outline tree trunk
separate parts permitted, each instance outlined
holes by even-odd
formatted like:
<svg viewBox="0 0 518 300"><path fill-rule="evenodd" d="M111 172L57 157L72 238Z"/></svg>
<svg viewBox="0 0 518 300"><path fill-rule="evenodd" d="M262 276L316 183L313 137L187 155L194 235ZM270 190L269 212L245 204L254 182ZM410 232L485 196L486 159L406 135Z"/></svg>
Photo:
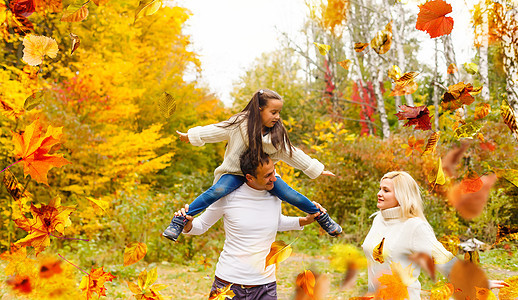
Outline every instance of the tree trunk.
<svg viewBox="0 0 518 300"><path fill-rule="evenodd" d="M393 31L393 40L392 44L396 53L397 61L397 65L401 68L402 72L406 72L410 71L406 69L406 63L403 45L403 38L405 35L405 29L407 25L405 14L402 3L397 3L393 5L397 10L396 14L400 26L394 26ZM411 106L415 106L412 95L408 94L409 95L404 95L406 105ZM396 106L401 105L400 97L394 97L399 99L396 100ZM396 19L392 10L390 10L391 15L392 19Z"/></svg>
<svg viewBox="0 0 518 300"><path fill-rule="evenodd" d="M380 119L382 130L382 135L383 139L390 138L390 127L388 121L387 112L386 114L385 104L381 90L381 85L383 78L383 68L376 68L375 66L378 65L374 63L374 59L373 55L369 55L369 65L371 72L372 76L373 88L377 103L379 115L380 115Z"/></svg>
<svg viewBox="0 0 518 300"><path fill-rule="evenodd" d="M454 51L453 44L451 39L451 35L444 35L446 36L442 36L442 39L444 48L444 52L446 63L447 67L448 66L453 63L453 64L457 65ZM451 85L458 83L459 79L459 77L458 72L456 72L452 74L448 74L448 78L447 83L448 86Z"/></svg>
<svg viewBox="0 0 518 300"><path fill-rule="evenodd" d="M513 9L508 9L505 13L505 29L502 38L504 68L506 73L506 83L507 99L510 105L515 110L513 111L518 112L518 7ZM508 5L512 5L510 2Z"/></svg>
<svg viewBox="0 0 518 300"><path fill-rule="evenodd" d="M480 39L481 37L480 44L478 51L480 60L479 63L479 68L480 80L483 87L481 92L481 96L485 102L489 102L490 98L488 68L489 64L488 59L488 41L489 27L487 7L485 1L481 1L482 11L485 11L482 15L481 34Z"/></svg>
<svg viewBox="0 0 518 300"><path fill-rule="evenodd" d="M434 54L435 66L432 84L433 91L432 98L435 110L434 123L435 131L439 131L439 101L440 103L439 96L439 91L438 80L439 76L438 67L439 62L438 55L438 41L439 40L435 39L435 49Z"/></svg>

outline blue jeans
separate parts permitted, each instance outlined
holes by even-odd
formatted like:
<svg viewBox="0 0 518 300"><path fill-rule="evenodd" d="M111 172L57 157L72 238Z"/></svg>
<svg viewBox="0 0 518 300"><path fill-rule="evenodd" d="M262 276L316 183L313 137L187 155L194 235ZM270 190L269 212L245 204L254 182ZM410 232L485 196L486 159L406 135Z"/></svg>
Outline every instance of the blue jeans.
<svg viewBox="0 0 518 300"><path fill-rule="evenodd" d="M237 283L233 283L230 289L233 291L235 295L232 299L237 300L277 300L277 295L276 282L273 282L265 284L252 287L245 287ZM229 283L223 282L215 278L213 284L211 288L211 294L217 293L217 289L221 289L229 285Z"/></svg>
<svg viewBox="0 0 518 300"><path fill-rule="evenodd" d="M189 211L186 213L191 216L195 216L196 215L221 198L231 193L243 184L247 180L242 176L229 174L225 174L220 177L216 184L215 184L202 194L195 199L189 206ZM274 182L274 186L270 193L276 196L280 199L294 206L307 213L313 214L319 212L319 210L310 200L287 185L280 177L276 176L276 181Z"/></svg>

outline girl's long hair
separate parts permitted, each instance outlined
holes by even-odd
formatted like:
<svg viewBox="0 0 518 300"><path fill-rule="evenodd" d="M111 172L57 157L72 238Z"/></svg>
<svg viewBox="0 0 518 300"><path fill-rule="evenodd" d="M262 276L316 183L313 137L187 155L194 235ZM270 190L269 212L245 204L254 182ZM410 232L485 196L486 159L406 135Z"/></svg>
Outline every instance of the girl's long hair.
<svg viewBox="0 0 518 300"><path fill-rule="evenodd" d="M423 203L419 187L415 180L407 172L401 171L393 171L384 175L380 181L384 179L392 179L394 185L394 189L395 197L401 207L402 211L402 218L406 219L414 217L418 217L426 221L423 210Z"/></svg>
<svg viewBox="0 0 518 300"><path fill-rule="evenodd" d="M260 114L260 108L266 107L269 100L274 99L283 101L281 96L272 90L262 89L256 92L243 110L228 121L223 127L238 126L246 120L247 124L247 132L250 150L258 155L263 152L262 141L262 132L263 126ZM278 150L285 151L289 151L289 155L292 156L293 147L281 118L280 118L270 130L272 145Z"/></svg>

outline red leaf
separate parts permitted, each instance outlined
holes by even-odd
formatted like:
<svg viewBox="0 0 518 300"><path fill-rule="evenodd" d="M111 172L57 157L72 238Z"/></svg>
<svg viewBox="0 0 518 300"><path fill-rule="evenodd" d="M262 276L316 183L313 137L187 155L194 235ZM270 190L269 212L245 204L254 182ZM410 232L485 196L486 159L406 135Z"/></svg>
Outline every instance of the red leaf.
<svg viewBox="0 0 518 300"><path fill-rule="evenodd" d="M417 130L431 130L431 119L428 108L425 106L414 107L405 105L398 106L402 111L395 114L399 120L409 120L404 126L418 125L414 128Z"/></svg>
<svg viewBox="0 0 518 300"><path fill-rule="evenodd" d="M433 1L429 1L423 5L419 5L420 12L418 14L416 25L416 29L427 32L430 36L432 38L450 34L453 28L454 21L452 17L447 17L444 15L451 13L452 9L451 5L442 0L435 0Z"/></svg>

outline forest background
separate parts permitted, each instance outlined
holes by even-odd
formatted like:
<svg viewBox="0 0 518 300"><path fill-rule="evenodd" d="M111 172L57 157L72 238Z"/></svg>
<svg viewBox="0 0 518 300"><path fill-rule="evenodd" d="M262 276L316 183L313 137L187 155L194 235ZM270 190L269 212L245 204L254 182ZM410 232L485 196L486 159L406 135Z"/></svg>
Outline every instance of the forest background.
<svg viewBox="0 0 518 300"><path fill-rule="evenodd" d="M518 221L518 175L516 112L518 108L518 15L515 1L480 1L471 12L477 54L471 63L457 66L451 36L442 31L434 40L433 58L423 63L414 58L421 45L415 36L417 15L408 12L419 3L384 0L336 0L308 2L308 17L301 31L307 37L304 43L285 35L280 49L264 54L235 82L232 107L227 107L203 85L183 79L187 71L201 73L203 66L189 46L191 38L181 30L191 13L173 2L150 1L92 0L85 3L56 0L6 0L0 3L0 19L2 39L0 71L0 166L5 188L0 188L1 218L0 258L6 262L6 283L17 292L33 298L81 292L88 298L106 292L101 285L97 290L79 283L83 271L90 280L99 269L125 280L134 280L143 269L165 261L181 265L198 264L211 269L222 247L221 223L202 237L184 238L175 244L160 237L174 210L191 201L212 184L214 169L221 163L225 149L224 143L195 147L180 142L174 131L222 121L241 110L259 87L278 91L285 99L282 115L293 143L326 165L337 177L312 180L281 162L276 169L292 187L320 202L343 227L343 236L332 240L313 226L292 245L296 252L312 255L331 255L332 245L345 243L358 247L368 232L381 176L390 170L406 170L419 182L424 196L426 216L438 237L462 241L473 237L493 246L499 267L517 271L515 232ZM499 179L484 198L485 209L471 215L450 193L460 184L466 186L461 195L480 192L483 176L495 172ZM52 284L34 275L47 263L58 267L65 260L83 270L67 269ZM452 172L443 175L441 159L465 142L469 143ZM125 251L143 261L125 267ZM285 214L299 214L298 210L285 206ZM282 234L283 238L292 242L298 234Z"/></svg>

